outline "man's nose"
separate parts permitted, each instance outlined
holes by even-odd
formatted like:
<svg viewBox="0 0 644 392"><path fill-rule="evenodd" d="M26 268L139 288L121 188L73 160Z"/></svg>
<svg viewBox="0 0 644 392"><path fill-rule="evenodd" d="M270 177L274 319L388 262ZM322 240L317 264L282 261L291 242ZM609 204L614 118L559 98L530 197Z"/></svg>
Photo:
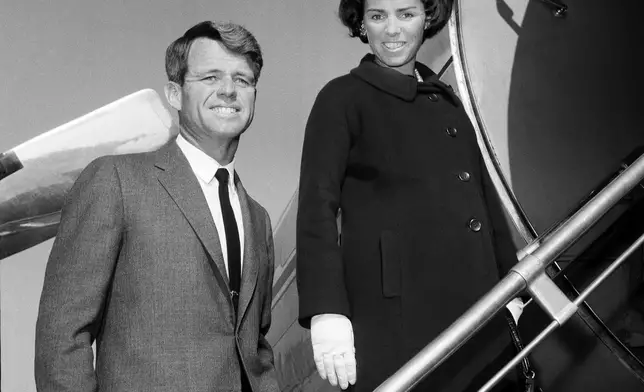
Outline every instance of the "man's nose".
<svg viewBox="0 0 644 392"><path fill-rule="evenodd" d="M217 95L233 99L236 97L236 87L232 79L232 78L225 77L221 81L218 87Z"/></svg>

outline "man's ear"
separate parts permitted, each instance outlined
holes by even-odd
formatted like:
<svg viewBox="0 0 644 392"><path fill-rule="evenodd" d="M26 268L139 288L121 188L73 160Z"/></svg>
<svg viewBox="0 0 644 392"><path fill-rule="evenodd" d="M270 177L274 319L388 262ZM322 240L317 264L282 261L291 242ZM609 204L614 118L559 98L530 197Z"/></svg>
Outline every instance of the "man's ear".
<svg viewBox="0 0 644 392"><path fill-rule="evenodd" d="M175 110L180 111L182 106L181 102L182 92L181 86L174 82L170 81L164 86L164 90L167 101Z"/></svg>

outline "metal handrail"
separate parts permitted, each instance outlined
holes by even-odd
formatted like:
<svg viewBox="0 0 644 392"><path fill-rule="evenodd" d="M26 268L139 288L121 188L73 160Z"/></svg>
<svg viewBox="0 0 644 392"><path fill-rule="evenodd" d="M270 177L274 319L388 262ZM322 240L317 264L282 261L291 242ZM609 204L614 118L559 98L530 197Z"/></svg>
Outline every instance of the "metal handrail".
<svg viewBox="0 0 644 392"><path fill-rule="evenodd" d="M545 269L562 253L571 246L619 201L644 179L644 154L643 154L564 223L560 225L536 245L532 244L528 245L520 260L498 284L471 307L457 320L377 388L376 392L389 392L408 391L449 357L468 340L512 299L527 288L535 299L550 315L557 325L561 325L571 317L577 309L577 305L566 298L545 274Z"/></svg>
<svg viewBox="0 0 644 392"><path fill-rule="evenodd" d="M478 392L488 392L510 371L540 343L561 325L557 320L553 320L539 335L524 348L486 383ZM642 233L634 243L629 246L627 250L623 253L604 270L598 277L594 279L588 287L574 300L573 304L577 307L581 305L590 294L618 268L640 247L644 244L644 235Z"/></svg>

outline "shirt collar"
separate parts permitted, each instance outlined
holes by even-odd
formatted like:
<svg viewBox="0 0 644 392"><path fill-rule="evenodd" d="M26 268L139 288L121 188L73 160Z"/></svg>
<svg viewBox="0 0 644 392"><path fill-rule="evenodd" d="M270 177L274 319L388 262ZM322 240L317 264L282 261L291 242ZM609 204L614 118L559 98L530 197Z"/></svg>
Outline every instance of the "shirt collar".
<svg viewBox="0 0 644 392"><path fill-rule="evenodd" d="M229 173L229 185L233 185L234 181L230 181L234 178L234 158L228 165L222 165L204 152L189 142L180 134L177 137L176 142L186 157L195 175L205 183L210 184L213 180L218 169L225 168Z"/></svg>

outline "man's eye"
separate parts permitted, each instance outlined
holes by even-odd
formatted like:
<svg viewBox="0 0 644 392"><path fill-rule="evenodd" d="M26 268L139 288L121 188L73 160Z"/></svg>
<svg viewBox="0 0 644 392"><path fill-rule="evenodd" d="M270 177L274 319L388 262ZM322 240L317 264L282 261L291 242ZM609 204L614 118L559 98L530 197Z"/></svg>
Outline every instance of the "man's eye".
<svg viewBox="0 0 644 392"><path fill-rule="evenodd" d="M248 81L242 78L237 78L236 77L235 82L243 86L249 86L251 83Z"/></svg>
<svg viewBox="0 0 644 392"><path fill-rule="evenodd" d="M202 77L202 81L209 82L214 82L218 80L218 78L216 76L212 75L211 76L207 76L203 78Z"/></svg>

